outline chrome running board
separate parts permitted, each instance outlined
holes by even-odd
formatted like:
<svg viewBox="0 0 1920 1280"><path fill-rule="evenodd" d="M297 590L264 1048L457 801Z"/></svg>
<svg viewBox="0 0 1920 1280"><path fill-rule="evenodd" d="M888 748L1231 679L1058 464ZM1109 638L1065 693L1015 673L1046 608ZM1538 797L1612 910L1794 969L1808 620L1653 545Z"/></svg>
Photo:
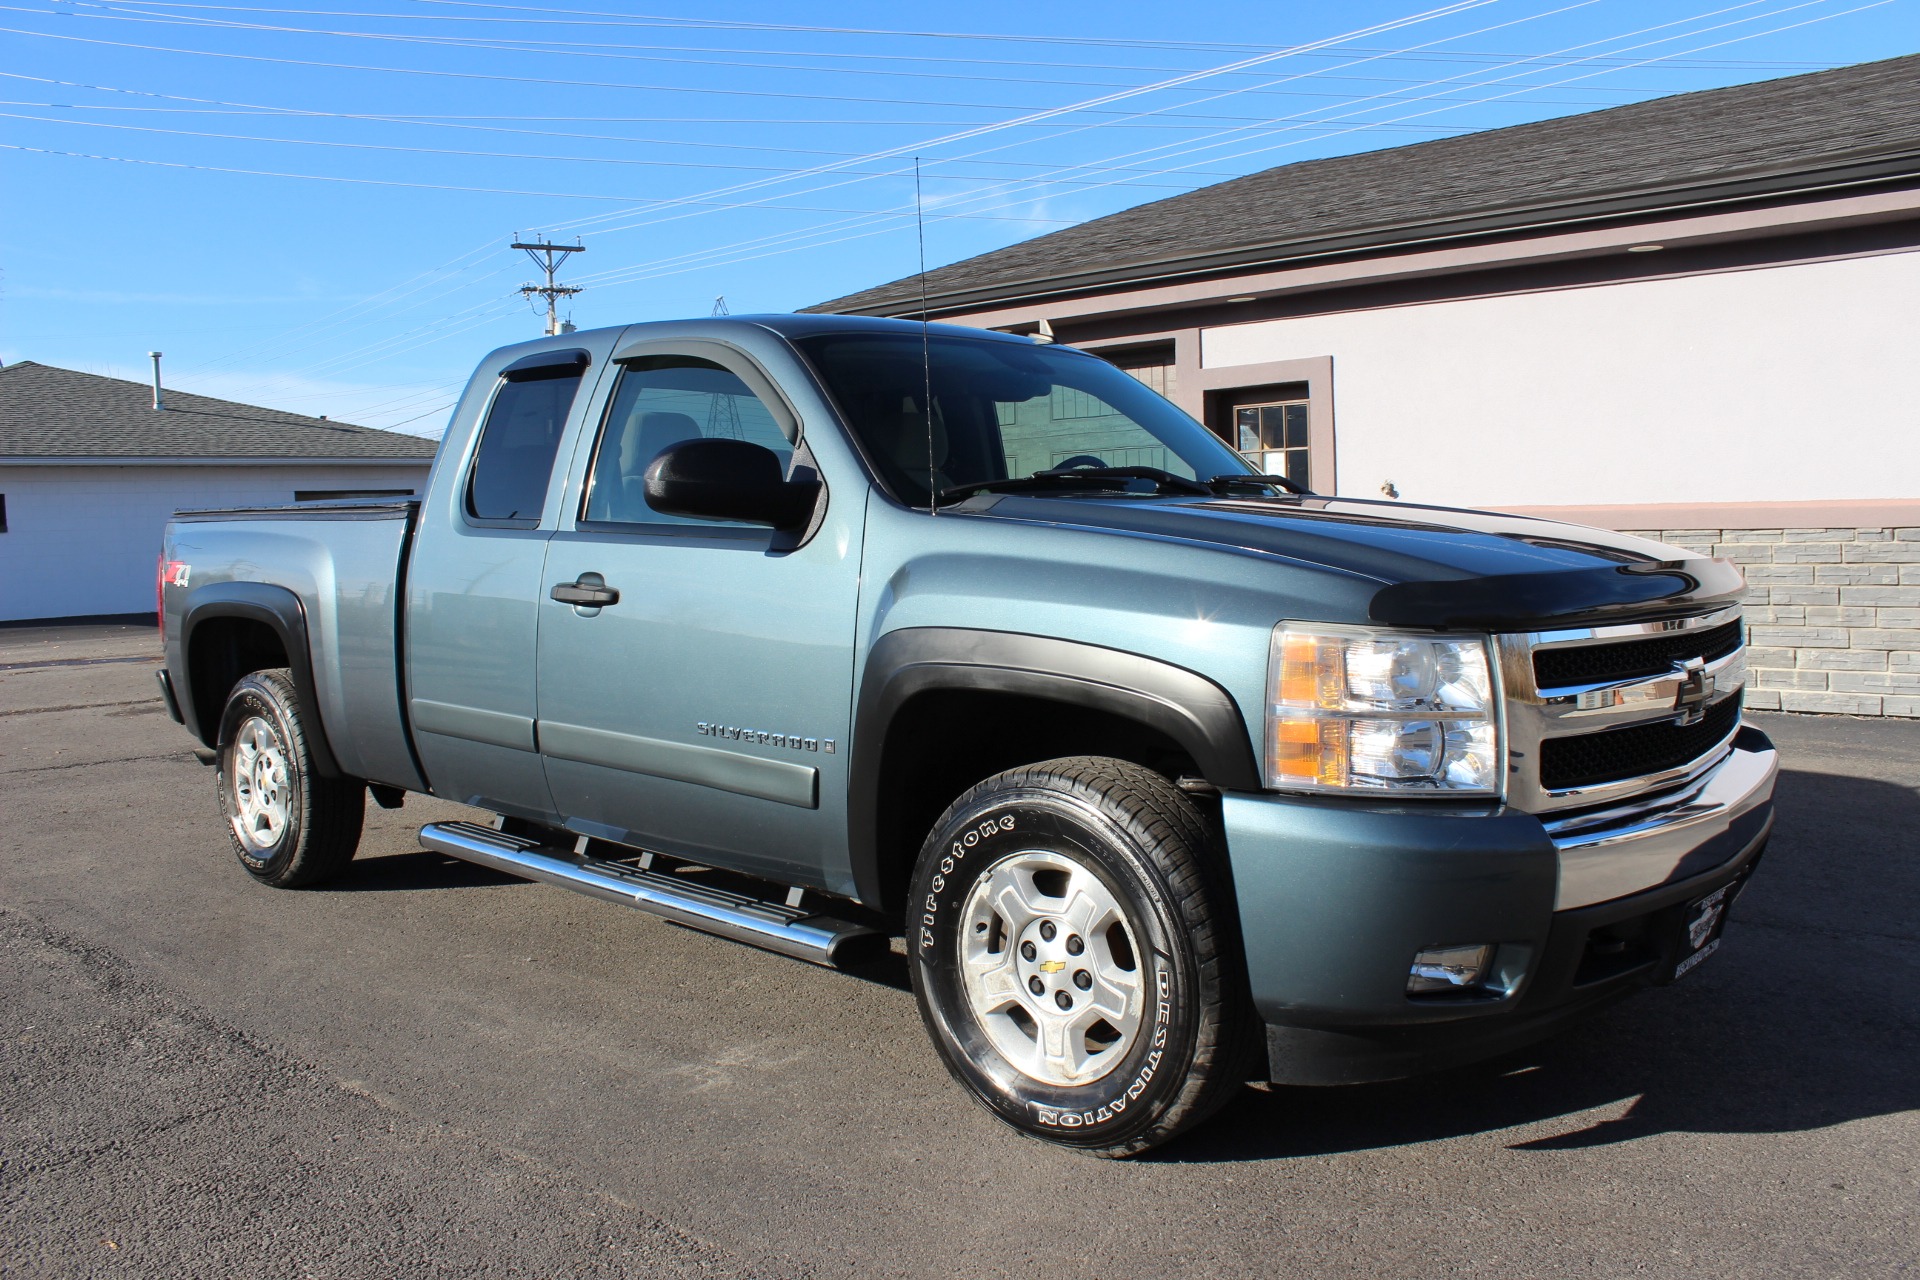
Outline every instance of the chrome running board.
<svg viewBox="0 0 1920 1280"><path fill-rule="evenodd" d="M689 882L683 877L566 852L524 837L467 822L429 823L418 835L423 847L522 878L561 887L641 909L679 924L817 964L835 966L885 948L886 940L875 929L713 886Z"/></svg>

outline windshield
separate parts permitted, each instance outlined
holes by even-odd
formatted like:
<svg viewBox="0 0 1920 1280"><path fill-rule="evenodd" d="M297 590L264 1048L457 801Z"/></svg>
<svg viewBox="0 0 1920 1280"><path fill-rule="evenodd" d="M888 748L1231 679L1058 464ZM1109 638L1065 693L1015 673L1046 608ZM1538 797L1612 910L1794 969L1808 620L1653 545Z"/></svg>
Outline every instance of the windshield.
<svg viewBox="0 0 1920 1280"><path fill-rule="evenodd" d="M1108 362L1073 349L936 335L927 337L925 365L920 333L893 332L820 335L797 340L895 496L906 505L927 506L930 496L961 486L1072 467L1149 467L1192 480L1251 471L1245 460L1188 415ZM931 383L931 419L924 404Z"/></svg>

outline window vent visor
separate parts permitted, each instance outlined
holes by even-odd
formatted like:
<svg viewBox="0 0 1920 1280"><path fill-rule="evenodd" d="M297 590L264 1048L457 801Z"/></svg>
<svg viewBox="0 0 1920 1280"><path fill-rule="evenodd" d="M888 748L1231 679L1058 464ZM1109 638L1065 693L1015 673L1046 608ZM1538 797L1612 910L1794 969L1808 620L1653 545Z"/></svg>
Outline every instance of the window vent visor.
<svg viewBox="0 0 1920 1280"><path fill-rule="evenodd" d="M512 383L554 378L580 377L591 364L591 355L586 351L578 348L535 353L512 362L502 370L501 376Z"/></svg>

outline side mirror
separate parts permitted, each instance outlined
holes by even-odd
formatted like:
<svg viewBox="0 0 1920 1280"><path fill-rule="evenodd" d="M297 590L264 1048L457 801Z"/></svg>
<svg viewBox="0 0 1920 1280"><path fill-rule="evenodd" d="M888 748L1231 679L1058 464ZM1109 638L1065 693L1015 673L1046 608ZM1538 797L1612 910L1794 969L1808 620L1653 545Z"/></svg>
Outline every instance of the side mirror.
<svg viewBox="0 0 1920 1280"><path fill-rule="evenodd" d="M787 481L778 455L763 446L730 438L697 438L674 443L656 456L646 469L643 483L648 503L658 512L689 517L732 520L769 526L781 530L804 528L810 519L821 488L817 480Z"/></svg>

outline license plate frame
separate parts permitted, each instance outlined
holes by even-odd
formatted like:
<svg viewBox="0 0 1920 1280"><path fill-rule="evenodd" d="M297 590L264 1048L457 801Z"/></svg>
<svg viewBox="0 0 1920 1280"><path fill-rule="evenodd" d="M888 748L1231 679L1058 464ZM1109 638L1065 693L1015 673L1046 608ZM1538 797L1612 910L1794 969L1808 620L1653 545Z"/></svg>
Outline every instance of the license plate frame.
<svg viewBox="0 0 1920 1280"><path fill-rule="evenodd" d="M1742 876L1686 904L1680 915L1674 945L1674 957L1667 981L1677 981L1718 951L1731 908L1744 882Z"/></svg>

